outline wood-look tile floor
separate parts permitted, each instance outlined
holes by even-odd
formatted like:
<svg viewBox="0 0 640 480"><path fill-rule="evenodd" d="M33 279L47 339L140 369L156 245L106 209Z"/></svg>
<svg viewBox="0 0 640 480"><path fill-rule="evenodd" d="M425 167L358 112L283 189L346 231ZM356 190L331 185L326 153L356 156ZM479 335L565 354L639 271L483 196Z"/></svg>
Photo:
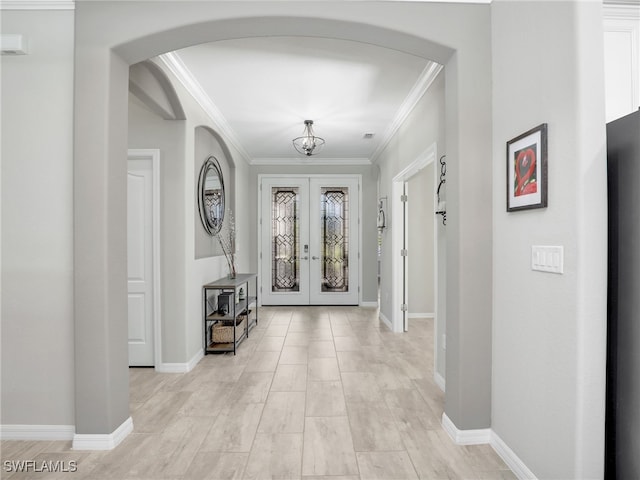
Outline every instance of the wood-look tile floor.
<svg viewBox="0 0 640 480"><path fill-rule="evenodd" d="M433 322L429 319L411 319L409 333L393 334L378 319L376 309L353 307L262 307L259 322L235 354L208 355L188 374L162 374L150 369L130 369L130 408L135 430L116 449L105 452L72 451L70 442L2 441L2 461L23 460L77 462L77 473L9 473L3 468L2 478L154 480L255 479L349 480L398 479L516 479L512 472L489 446L456 446L442 429L443 394L433 381Z"/></svg>

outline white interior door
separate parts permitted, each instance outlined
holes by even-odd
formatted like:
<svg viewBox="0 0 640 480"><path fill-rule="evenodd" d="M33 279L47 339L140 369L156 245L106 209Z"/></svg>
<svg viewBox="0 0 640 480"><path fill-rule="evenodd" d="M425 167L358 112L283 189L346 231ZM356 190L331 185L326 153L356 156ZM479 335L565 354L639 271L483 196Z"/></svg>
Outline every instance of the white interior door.
<svg viewBox="0 0 640 480"><path fill-rule="evenodd" d="M128 245L128 318L129 366L154 366L153 295L153 165L151 159L129 159L127 188L128 200L127 231Z"/></svg>
<svg viewBox="0 0 640 480"><path fill-rule="evenodd" d="M359 177L304 177L277 178L267 177L261 179L261 298L264 305L300 305L359 304Z"/></svg>

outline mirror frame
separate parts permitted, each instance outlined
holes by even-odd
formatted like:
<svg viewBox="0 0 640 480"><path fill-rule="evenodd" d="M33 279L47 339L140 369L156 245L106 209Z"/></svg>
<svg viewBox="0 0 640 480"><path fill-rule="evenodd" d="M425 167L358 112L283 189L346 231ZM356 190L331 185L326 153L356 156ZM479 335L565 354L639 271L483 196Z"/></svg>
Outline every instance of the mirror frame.
<svg viewBox="0 0 640 480"><path fill-rule="evenodd" d="M225 214L225 192L223 175L222 170L218 161L214 156L209 156L203 163L199 173L197 195L199 213L202 225L208 235L213 236L219 233L223 225ZM219 218L213 218L207 210L206 193L206 180L211 172L218 177L220 183L221 197L221 214Z"/></svg>

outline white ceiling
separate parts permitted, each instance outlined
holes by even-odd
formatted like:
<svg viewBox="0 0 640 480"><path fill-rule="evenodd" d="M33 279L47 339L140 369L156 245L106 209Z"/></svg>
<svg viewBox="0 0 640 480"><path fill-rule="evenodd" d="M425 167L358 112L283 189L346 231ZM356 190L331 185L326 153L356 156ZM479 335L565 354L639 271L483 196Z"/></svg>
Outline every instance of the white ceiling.
<svg viewBox="0 0 640 480"><path fill-rule="evenodd" d="M213 118L218 127L250 163L296 163L310 160L295 151L292 145L292 138L302 135L305 119L313 119L316 135L325 138L325 149L310 159L315 163L367 163L375 159L427 88L441 67L423 58L368 44L334 39L303 37L266 37L229 40L193 46L162 56L162 60L169 66ZM375 133L373 139L364 139L364 133Z"/></svg>

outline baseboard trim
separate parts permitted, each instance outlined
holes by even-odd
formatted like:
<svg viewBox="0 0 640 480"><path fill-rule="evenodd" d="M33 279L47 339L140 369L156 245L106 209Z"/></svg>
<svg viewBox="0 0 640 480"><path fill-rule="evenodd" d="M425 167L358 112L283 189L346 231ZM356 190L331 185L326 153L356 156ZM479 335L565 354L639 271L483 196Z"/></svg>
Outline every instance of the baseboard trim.
<svg viewBox="0 0 640 480"><path fill-rule="evenodd" d="M381 321L388 327L390 331L393 331L393 327L391 323L384 314L385 313L379 312L379 317Z"/></svg>
<svg viewBox="0 0 640 480"><path fill-rule="evenodd" d="M525 464L492 429L462 430L458 429L447 415L443 412L442 419L442 427L456 444L463 445L489 444L511 470L519 480L537 480L537 478Z"/></svg>
<svg viewBox="0 0 640 480"><path fill-rule="evenodd" d="M408 318L433 318L435 317L434 313L409 313L408 316Z"/></svg>
<svg viewBox="0 0 640 480"><path fill-rule="evenodd" d="M359 303L361 307L374 307L372 308L378 307L378 302L376 301L363 301Z"/></svg>
<svg viewBox="0 0 640 480"><path fill-rule="evenodd" d="M442 417L442 426L456 444L461 445L467 445L490 444L491 438L491 428L484 429L462 430L458 429L445 412Z"/></svg>
<svg viewBox="0 0 640 480"><path fill-rule="evenodd" d="M112 434L74 434L72 448L74 450L111 450L120 444L133 430L133 422L131 417L128 417Z"/></svg>
<svg viewBox="0 0 640 480"><path fill-rule="evenodd" d="M444 392L446 391L446 382L444 378L440 373L436 372L434 374L434 381L439 388Z"/></svg>
<svg viewBox="0 0 640 480"><path fill-rule="evenodd" d="M200 360L204 357L204 353L201 348L188 362L184 363L163 363L159 365L155 368L157 372L164 373L187 373L194 369Z"/></svg>
<svg viewBox="0 0 640 480"><path fill-rule="evenodd" d="M13 440L36 441L43 441L72 440L75 433L75 425L35 425L9 424L7 425L0 425L0 440Z"/></svg>
<svg viewBox="0 0 640 480"><path fill-rule="evenodd" d="M507 445L494 431L492 431L490 444L496 452L513 472L519 480L537 480L537 478L525 464Z"/></svg>

